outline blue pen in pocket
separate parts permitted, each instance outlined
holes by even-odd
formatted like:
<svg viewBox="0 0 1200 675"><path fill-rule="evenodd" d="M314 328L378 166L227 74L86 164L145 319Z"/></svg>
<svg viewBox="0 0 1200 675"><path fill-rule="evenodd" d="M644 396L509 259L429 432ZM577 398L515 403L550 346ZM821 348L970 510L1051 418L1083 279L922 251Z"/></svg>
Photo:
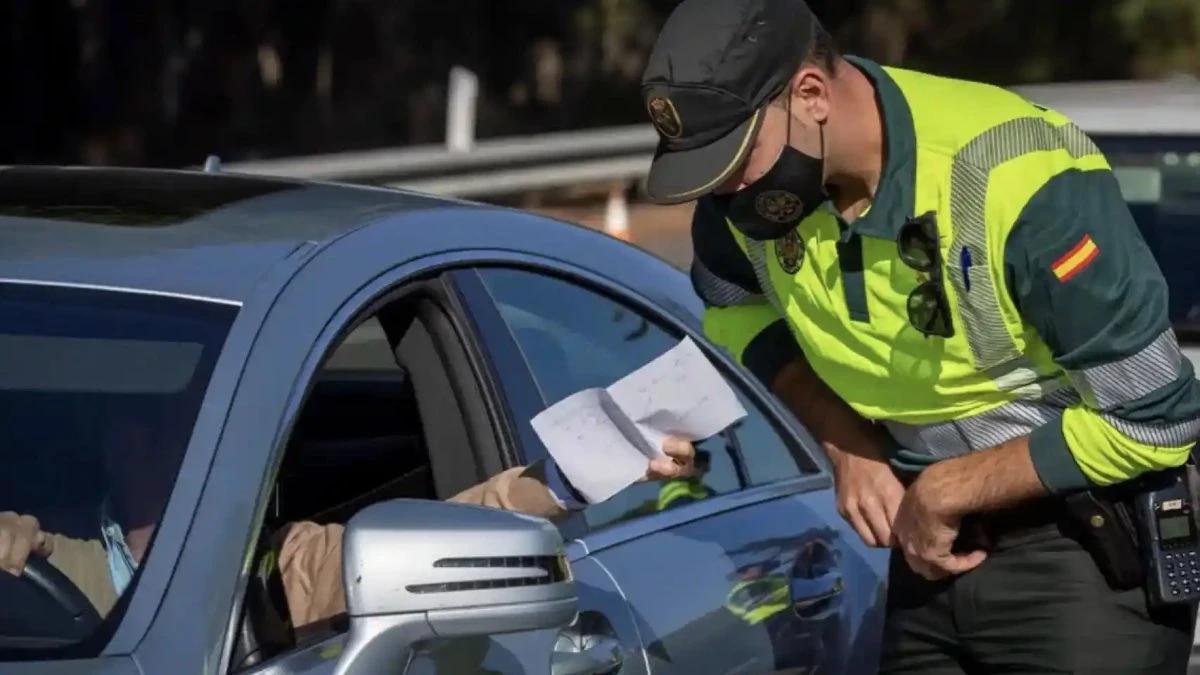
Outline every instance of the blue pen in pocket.
<svg viewBox="0 0 1200 675"><path fill-rule="evenodd" d="M962 273L964 288L965 292L970 292L971 286L969 271L972 264L972 258L968 246L963 246L960 255L960 265Z"/></svg>

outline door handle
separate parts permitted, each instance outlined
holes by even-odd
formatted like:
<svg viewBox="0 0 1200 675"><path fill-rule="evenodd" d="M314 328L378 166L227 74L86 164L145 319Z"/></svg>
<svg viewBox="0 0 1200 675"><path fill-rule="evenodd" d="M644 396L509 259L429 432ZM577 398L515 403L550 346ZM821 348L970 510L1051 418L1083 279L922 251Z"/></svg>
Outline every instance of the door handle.
<svg viewBox="0 0 1200 675"><path fill-rule="evenodd" d="M814 578L797 577L793 579L791 585L791 597L794 610L798 616L806 618L814 618L813 614L819 614L827 602L839 596L845 589L845 584L842 575L836 571Z"/></svg>
<svg viewBox="0 0 1200 675"><path fill-rule="evenodd" d="M616 639L605 636L581 635L563 635L559 640L555 647L551 662L551 675L601 675L612 672L622 664L623 658L620 644Z"/></svg>

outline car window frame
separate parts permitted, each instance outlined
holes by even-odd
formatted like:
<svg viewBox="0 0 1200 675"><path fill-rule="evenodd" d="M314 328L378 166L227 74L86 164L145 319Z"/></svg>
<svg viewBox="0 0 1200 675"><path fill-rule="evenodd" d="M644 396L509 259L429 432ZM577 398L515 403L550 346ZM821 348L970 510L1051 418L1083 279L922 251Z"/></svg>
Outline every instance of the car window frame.
<svg viewBox="0 0 1200 675"><path fill-rule="evenodd" d="M798 476L753 486L676 508L620 521L591 530L581 515L567 519L559 528L566 538L580 540L591 550L728 510L787 495L833 487L828 463L815 452L817 444L811 435L755 377L704 336L698 321L690 321L661 306L633 287L565 262L527 254L504 259L477 263L449 274L479 332L478 339L485 357L503 376L500 392L514 419L528 419L552 402L546 402L520 350L477 270L489 268L517 269L553 277L625 305L667 332L692 338L720 372L754 402L758 410L799 461L807 461ZM519 451L524 462L534 462L548 457L547 452L527 423L516 423ZM516 396L511 396L506 383L517 382Z"/></svg>
<svg viewBox="0 0 1200 675"><path fill-rule="evenodd" d="M328 363L350 336L371 322L381 323L378 316L388 305L414 293L421 294L440 308L466 355L482 401L479 406L498 409L487 412L497 444L497 456L479 459L475 467L482 472L488 462L501 463L516 450L505 447L518 445L512 439L516 427L505 408L502 388L493 380L494 372L487 368L487 358L481 354L477 336L462 306L450 275L462 264L453 261L443 267L435 265L413 271L421 261L414 261L378 277L372 285L347 298L337 312L326 320L319 339L313 343L306 358L306 366L297 374L283 417L289 421L276 437L269 464L258 488L258 504L252 519L250 544L243 554L248 560L253 558L264 523L271 490L277 480L294 427L311 395L313 387ZM258 673L311 651L314 646L334 644L344 640L348 634L343 631L322 635L314 642L300 643L245 671L232 671L231 659L245 604L247 585L240 584L225 627L226 643L219 672L230 674L237 672Z"/></svg>

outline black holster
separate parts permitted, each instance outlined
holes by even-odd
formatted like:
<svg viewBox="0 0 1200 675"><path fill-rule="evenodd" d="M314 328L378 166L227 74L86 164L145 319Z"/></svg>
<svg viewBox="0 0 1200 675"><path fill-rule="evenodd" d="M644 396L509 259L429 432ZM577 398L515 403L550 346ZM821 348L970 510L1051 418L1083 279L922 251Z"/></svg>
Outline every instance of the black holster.
<svg viewBox="0 0 1200 675"><path fill-rule="evenodd" d="M1131 504L1112 491L1091 490L1073 494L1065 498L1067 512L1081 543L1091 555L1111 588L1115 590L1128 590L1142 585L1145 580L1145 567L1139 551L1138 532L1135 522L1135 512Z"/></svg>

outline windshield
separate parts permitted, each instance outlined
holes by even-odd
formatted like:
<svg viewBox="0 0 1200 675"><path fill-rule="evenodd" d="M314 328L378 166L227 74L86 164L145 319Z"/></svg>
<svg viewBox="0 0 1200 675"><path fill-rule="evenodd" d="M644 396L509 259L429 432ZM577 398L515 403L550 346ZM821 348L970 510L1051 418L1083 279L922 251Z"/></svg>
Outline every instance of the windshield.
<svg viewBox="0 0 1200 675"><path fill-rule="evenodd" d="M0 282L0 498L0 515L35 517L54 548L32 555L63 573L103 618L111 611L119 597L136 583L136 572L149 554L153 535L171 491L216 359L237 308L229 305L137 293ZM0 571L0 647L59 645L86 637L75 624L63 621L62 608L28 577Z"/></svg>
<svg viewBox="0 0 1200 675"><path fill-rule="evenodd" d="M1200 137L1113 137L1096 137L1096 142L1106 154L1143 235L1158 261L1170 288L1169 315L1181 340L1200 341Z"/></svg>

